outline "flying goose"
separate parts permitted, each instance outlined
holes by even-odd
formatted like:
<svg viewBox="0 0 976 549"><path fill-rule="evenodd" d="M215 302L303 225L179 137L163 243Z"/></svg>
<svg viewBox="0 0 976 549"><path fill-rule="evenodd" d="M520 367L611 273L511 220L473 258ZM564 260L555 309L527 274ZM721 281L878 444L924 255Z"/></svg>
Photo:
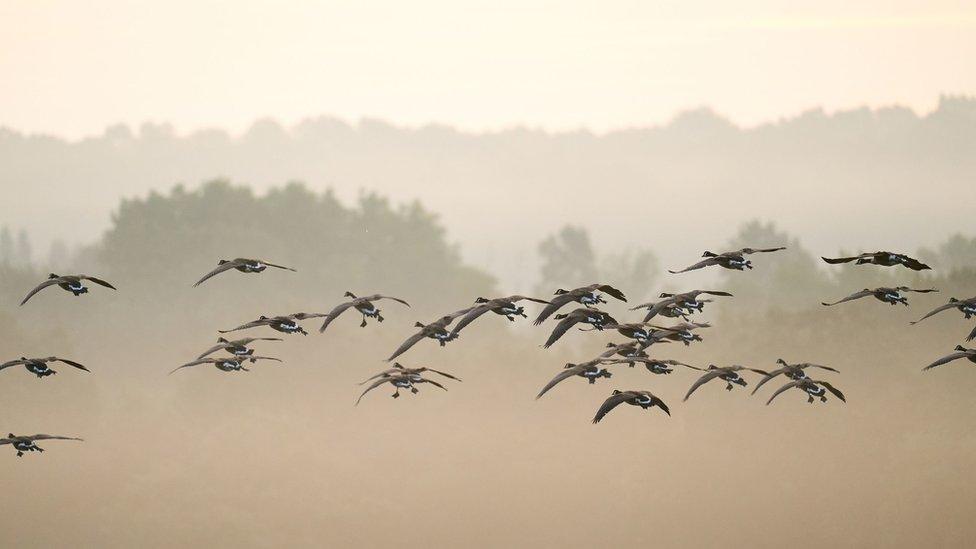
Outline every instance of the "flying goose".
<svg viewBox="0 0 976 549"><path fill-rule="evenodd" d="M943 311L950 309L955 308L964 314L965 319L969 319L976 314L976 297L972 297L967 299L961 300L951 297L948 303L934 309L916 321L910 322L912 326L922 321Z"/></svg>
<svg viewBox="0 0 976 549"><path fill-rule="evenodd" d="M572 363L567 363L562 370L545 385L535 398L538 399L559 383L574 376L578 376L587 379L590 384L594 384L596 380L602 377L609 378L613 376L606 368L602 367L604 365L621 363L626 361L609 358L598 358L589 361L576 364Z"/></svg>
<svg viewBox="0 0 976 549"><path fill-rule="evenodd" d="M81 441L84 439L72 437L56 436L44 434L38 434L26 436L19 436L9 433L7 438L0 439L0 445L11 444L17 451L17 457L22 457L25 452L44 452L44 449L37 446L36 441L41 440L66 440Z"/></svg>
<svg viewBox="0 0 976 549"><path fill-rule="evenodd" d="M30 358L22 357L19 359L0 364L0 370L19 365L24 365L26 370L40 378L56 374L56 371L48 367L48 363L53 362L60 362L84 371L90 372L86 367L79 363L65 359L52 356L44 358Z"/></svg>
<svg viewBox="0 0 976 549"><path fill-rule="evenodd" d="M652 338L653 329L648 324L644 323L611 324L603 324L600 328L595 327L587 329L581 329L581 331L604 330L615 330L620 334L628 338L642 343L649 342L652 344L656 341Z"/></svg>
<svg viewBox="0 0 976 549"><path fill-rule="evenodd" d="M289 315L281 316L269 317L262 315L258 319L229 330L218 330L219 333L229 333L246 329L263 326L268 326L277 331L288 334L299 333L303 335L309 334L299 325L297 321L327 316L326 314L320 313L306 313L300 312Z"/></svg>
<svg viewBox="0 0 976 549"><path fill-rule="evenodd" d="M558 314L554 318L560 320L543 346L545 348L549 348L558 340L573 326L578 323L586 323L591 325L598 330L602 330L605 325L612 324L617 324L616 320L608 314L597 309L583 308L578 308L567 314Z"/></svg>
<svg viewBox="0 0 976 549"><path fill-rule="evenodd" d="M606 343L607 350L600 354L598 358L606 358L613 357L614 355L629 359L641 357L642 358L648 357L646 350L653 342L642 342L634 340L624 344ZM627 360L628 367L634 367L634 361Z"/></svg>
<svg viewBox="0 0 976 549"><path fill-rule="evenodd" d="M271 338L265 337L245 338L234 340L228 340L220 336L217 340L218 343L207 350L198 357L201 359L220 350L225 350L234 355L249 357L254 354L254 350L247 346L256 341L284 341L280 338Z"/></svg>
<svg viewBox="0 0 976 549"><path fill-rule="evenodd" d="M651 339L664 340L679 341L688 346L694 341L704 341L700 335L693 333L694 330L702 328L708 328L712 326L708 323L684 322L669 327L665 327L650 325L654 329L651 334Z"/></svg>
<svg viewBox="0 0 976 549"><path fill-rule="evenodd" d="M607 303L598 292L603 292L619 300L626 302L626 297L621 291L609 285L603 284L591 284L591 285L570 290L558 289L554 292L555 297L549 303L540 313L534 322L535 326L540 324L559 309L565 305L573 301L578 302L586 307L591 308L600 303Z"/></svg>
<svg viewBox="0 0 976 549"><path fill-rule="evenodd" d="M922 369L922 371L926 371L953 361L964 358L976 364L976 349L968 349L958 344L954 349L956 352L948 355L939 359Z"/></svg>
<svg viewBox="0 0 976 549"><path fill-rule="evenodd" d="M799 388L808 394L808 403L814 403L814 397L818 397L823 403L827 401L826 395L827 390L840 400L846 403L846 399L842 392L831 385L828 381L814 380L804 376L804 378L792 381L783 386L776 391L766 403L768 405L780 394L792 388Z"/></svg>
<svg viewBox="0 0 976 549"><path fill-rule="evenodd" d="M472 308L466 308L444 316L426 325L420 322L416 322L414 326L421 329L419 331L404 341L390 357L385 361L390 362L405 352L418 342L425 338L430 338L438 341L441 347L445 346L447 342L456 338L458 334L453 334L447 330L447 326L451 324L454 320L468 312Z"/></svg>
<svg viewBox="0 0 976 549"><path fill-rule="evenodd" d="M815 368L837 373L839 373L839 371L831 367L810 363L804 363L790 364L780 357L776 362L781 365L781 368L771 371L758 382L754 388L751 394L755 394L762 385L781 374L794 381L809 378L805 371L808 368Z"/></svg>
<svg viewBox="0 0 976 549"><path fill-rule="evenodd" d="M878 300L895 306L898 302L908 307L908 302L907 297L901 296L899 292L908 292L925 293L938 292L938 289L914 289L904 286L894 287L896 288L882 287L872 289L863 289L833 303L821 302L825 306L833 306L838 304L871 296Z"/></svg>
<svg viewBox="0 0 976 549"><path fill-rule="evenodd" d="M672 274L677 274L700 269L711 266L717 265L727 269L740 271L753 268L752 263L743 256L756 253L766 253L778 251L786 249L785 245L784 247L779 247L758 249L752 248L744 248L739 250L717 254L706 250L702 255L705 259L681 270L676 271L672 270L667 271Z"/></svg>
<svg viewBox="0 0 976 549"><path fill-rule="evenodd" d="M32 297L42 290L50 286L57 285L66 291L71 292L75 297L88 292L88 288L82 282L87 280L99 285L115 290L117 289L111 284L98 278L83 274L75 275L58 275L51 272L47 280L38 285L29 292L19 305L22 306Z"/></svg>
<svg viewBox="0 0 976 549"><path fill-rule="evenodd" d="M645 308L649 311L643 319L644 323L659 314L673 318L680 316L684 317L683 310L688 314L702 311L706 302L711 300L698 300L699 295L706 295L732 297L731 293L722 291L704 290L695 290L676 294L668 293L661 293L659 301L645 303L629 309L634 310Z"/></svg>
<svg viewBox="0 0 976 549"><path fill-rule="evenodd" d="M400 375L418 375L427 372L431 372L459 382L463 380L445 372L426 367L411 368L407 368L397 362L392 367L368 378L358 385L363 385L375 379L383 377L390 377Z"/></svg>
<svg viewBox="0 0 976 549"><path fill-rule="evenodd" d="M489 311L493 312L498 315L504 316L510 321L514 321L517 316L527 318L523 307L515 305L520 301L525 300L549 305L550 301L519 295L490 299L479 297L474 302L479 304L471 308L458 322L452 331L452 335L455 335L472 322L484 314Z"/></svg>
<svg viewBox="0 0 976 549"><path fill-rule="evenodd" d="M255 362L258 360L269 360L281 362L280 359L271 357L248 355L236 355L234 356L201 358L182 365L169 372L170 375L181 369L206 364L210 364L220 370L225 372L238 371L251 371L242 364L246 361Z"/></svg>
<svg viewBox="0 0 976 549"><path fill-rule="evenodd" d="M673 369L668 366L681 366L700 371L704 371L704 369L671 359L660 359L645 357L632 357L628 363L632 366L634 362L639 362L644 364L648 371L654 374L669 374L673 372Z"/></svg>
<svg viewBox="0 0 976 549"><path fill-rule="evenodd" d="M362 316L361 328L367 326L367 317L377 319L378 322L383 322L384 320L379 309L372 303L384 299L389 299L410 307L409 303L402 299L396 297L378 294L360 297L355 296L352 292L346 291L343 297L348 297L352 299L337 306L327 314L323 323L319 330L320 333L324 332L331 322L349 308L355 308Z"/></svg>
<svg viewBox="0 0 976 549"><path fill-rule="evenodd" d="M821 257L827 264L839 264L853 262L857 265L872 264L882 266L887 266L902 265L915 271L928 270L932 268L916 259L903 254L899 254L886 251L880 251L871 253L863 253L855 256L834 258Z"/></svg>
<svg viewBox="0 0 976 549"><path fill-rule="evenodd" d="M386 376L377 380L366 389L363 392L356 401L356 406L368 392L387 383L392 384L395 388L395 392L391 398L398 398L400 389L410 389L411 393L416 394L418 390L415 385L423 383L428 383L446 391L447 388L435 381L425 378L419 374L411 373L402 373L404 374Z"/></svg>
<svg viewBox="0 0 976 549"><path fill-rule="evenodd" d="M660 408L670 417L670 411L667 405L659 398L648 391L638 390L622 391L614 390L609 398L607 398L598 410L592 421L593 425L599 423L603 418L608 413L620 404L625 403L647 409L656 406Z"/></svg>
<svg viewBox="0 0 976 549"><path fill-rule="evenodd" d="M279 265L258 259L241 258L237 258L233 260L220 260L217 267L205 275L192 286L198 286L207 280L219 274L229 270L234 269L244 273L259 273L264 271L267 267L271 267L296 272L296 270L292 268Z"/></svg>
<svg viewBox="0 0 976 549"><path fill-rule="evenodd" d="M693 392L706 383L716 378L722 379L727 382L726 390L731 391L734 384L746 387L747 383L738 372L746 370L754 372L764 376L769 375L767 371L735 365L721 368L714 365L710 365L705 374L698 379L690 388L683 400L686 402Z"/></svg>

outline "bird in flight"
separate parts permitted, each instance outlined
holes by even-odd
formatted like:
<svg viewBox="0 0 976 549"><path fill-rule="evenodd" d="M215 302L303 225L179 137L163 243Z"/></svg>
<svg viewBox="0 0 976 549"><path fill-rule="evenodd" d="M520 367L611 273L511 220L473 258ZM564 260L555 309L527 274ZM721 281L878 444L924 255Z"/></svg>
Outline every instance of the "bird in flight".
<svg viewBox="0 0 976 549"><path fill-rule="evenodd" d="M350 308L356 309L363 317L359 327L365 327L367 324L367 318L374 318L379 322L385 321L380 310L375 306L374 302L384 299L389 299L400 303L408 307L411 306L404 300L396 297L377 294L359 297L348 291L343 296L351 298L351 300L340 304L334 308L326 315L322 325L319 329L320 333L324 332L331 322L344 312Z"/></svg>
<svg viewBox="0 0 976 549"><path fill-rule="evenodd" d="M39 434L23 436L18 436L11 433L5 438L0 439L0 445L11 444L17 452L17 457L22 457L25 452L44 452L45 450L37 445L35 441L44 440L67 440L80 441L84 440L80 438Z"/></svg>
<svg viewBox="0 0 976 549"><path fill-rule="evenodd" d="M269 267L296 272L296 270L292 268L279 265L258 259L241 258L237 258L232 260L220 260L217 267L205 275L192 286L198 286L207 280L217 275L232 269L245 273L261 273Z"/></svg>
<svg viewBox="0 0 976 549"><path fill-rule="evenodd" d="M930 270L931 267L907 255L883 251L864 253L854 256L833 258L821 257L827 264L839 264L853 262L857 265L871 264L882 266L889 266L902 265L915 271Z"/></svg>
<svg viewBox="0 0 976 549"><path fill-rule="evenodd" d="M258 360L268 360L282 362L278 358L251 355L247 356L243 355L235 355L224 357L211 357L198 359L182 365L169 372L169 375L184 368L206 364L210 364L223 372L242 371L251 371L242 364L246 361L255 362Z"/></svg>
<svg viewBox="0 0 976 549"><path fill-rule="evenodd" d="M752 262L744 257L756 253L767 253L774 252L786 249L786 247L776 247L772 248L743 248L739 250L717 254L706 250L701 257L706 259L680 270L667 270L672 274L677 274L700 269L711 266L716 265L720 266L726 269L742 271L746 269L753 269Z"/></svg>
<svg viewBox="0 0 976 549"><path fill-rule="evenodd" d="M574 301L591 308L601 303L607 303L599 292L603 292L621 301L627 302L624 293L610 285L597 283L571 290L557 289L554 293L555 297L549 301L548 305L543 309L533 323L539 325L563 306Z"/></svg>
<svg viewBox="0 0 976 549"><path fill-rule="evenodd" d="M387 383L392 384L395 388L395 392L391 398L399 398L401 389L409 389L412 394L419 393L416 385L427 383L447 391L447 388L435 381L425 378L421 374L404 373L385 376L378 379L366 389L365 389L356 402L356 406L367 393Z"/></svg>
<svg viewBox="0 0 976 549"><path fill-rule="evenodd" d="M27 371L34 374L39 378L41 378L56 374L57 372L49 367L47 363L56 362L60 362L84 371L90 372L84 365L67 359L52 356L44 358L30 358L22 357L19 359L6 362L0 365L0 370L19 365L23 365Z"/></svg>
<svg viewBox="0 0 976 549"><path fill-rule="evenodd" d="M976 349L972 349L966 348L958 344L954 349L956 352L943 357L935 361L922 369L923 372L959 359L966 359L975 364L976 364Z"/></svg>
<svg viewBox="0 0 976 549"><path fill-rule="evenodd" d="M76 297L82 294L88 293L88 288L83 284L86 280L111 289L116 290L116 288L110 283L98 278L83 274L75 275L59 275L50 273L48 279L38 285L29 292L20 304L22 306L37 293L46 288L51 286L56 285L66 291L70 292Z"/></svg>
<svg viewBox="0 0 976 549"><path fill-rule="evenodd" d="M833 303L821 302L825 306L832 306L870 296L889 305L895 305L899 303L909 306L907 297L901 295L902 292L930 293L939 291L936 289L914 289L904 286L900 286L895 288L881 287L873 289L863 289Z"/></svg>
<svg viewBox="0 0 976 549"><path fill-rule="evenodd" d="M414 326L421 329L403 342L386 361L390 362L405 352L418 342L425 338L435 339L441 347L445 346L447 342L456 338L458 334L453 334L446 329L454 320L468 312L472 308L466 308L439 318L429 324L424 324L418 321Z"/></svg>
<svg viewBox="0 0 976 549"><path fill-rule="evenodd" d="M697 299L701 295L706 295L732 297L731 293L722 291L706 290L695 290L676 294L662 292L659 296L660 300L646 303L633 307L629 310L649 309L643 321L647 322L659 314L673 318L702 311L706 302L711 301Z"/></svg>
<svg viewBox="0 0 976 549"><path fill-rule="evenodd" d="M482 297L478 297L475 301L476 305L469 310L457 323L452 330L452 335L455 336L466 326L484 314L490 311L498 315L504 316L510 321L514 322L517 316L527 318L523 307L517 305L518 301L526 300L547 305L551 302L541 299L518 295L489 299Z"/></svg>
<svg viewBox="0 0 976 549"><path fill-rule="evenodd" d="M609 398L607 398L598 410L592 421L593 424L597 424L612 410L623 403L640 407L645 410L652 407L658 407L670 417L670 411L667 405L659 398L650 392L642 390L634 390L626 391L614 390Z"/></svg>
<svg viewBox="0 0 976 549"><path fill-rule="evenodd" d="M556 326L544 345L545 348L549 348L558 340L573 326L579 323L584 323L589 324L598 330L602 330L606 325L617 324L616 320L608 314L597 309L583 308L578 308L569 313L557 315L554 318L561 321Z"/></svg>
<svg viewBox="0 0 976 549"><path fill-rule="evenodd" d="M776 362L782 366L779 369L771 371L758 382L752 392L753 395L758 391L760 387L772 379L780 375L784 375L788 378L795 381L809 378L805 371L807 368L815 368L837 373L840 373L835 368L811 363L788 364L784 359L780 358Z"/></svg>
<svg viewBox="0 0 976 549"><path fill-rule="evenodd" d="M694 383L685 396L683 400L686 402L693 392L706 383L717 378L727 382L726 390L731 391L734 385L746 386L747 383L738 372L745 371L751 371L767 377L769 373L762 370L736 365L725 367L717 367L711 364L703 375Z"/></svg>
<svg viewBox="0 0 976 549"><path fill-rule="evenodd" d="M309 335L297 322L311 318L320 318L328 315L321 313L306 313L300 312L289 315L270 317L261 315L258 319L229 330L218 330L219 333L228 333L261 326L268 326L277 331L288 334L299 333L303 335Z"/></svg>
<svg viewBox="0 0 976 549"><path fill-rule="evenodd" d="M280 338L270 338L266 337L244 338L235 340L231 340L221 337L217 339L217 344L208 349L197 358L203 358L214 353L223 350L234 355L248 357L254 354L254 349L247 346L256 341L284 341Z"/></svg>
<svg viewBox="0 0 976 549"><path fill-rule="evenodd" d="M807 393L808 397L808 403L813 403L816 396L823 402L827 402L826 393L829 392L842 401L846 403L846 399L842 392L826 381L809 379L805 377L788 383L777 390L766 403L768 405L779 395L792 388L797 388Z"/></svg>

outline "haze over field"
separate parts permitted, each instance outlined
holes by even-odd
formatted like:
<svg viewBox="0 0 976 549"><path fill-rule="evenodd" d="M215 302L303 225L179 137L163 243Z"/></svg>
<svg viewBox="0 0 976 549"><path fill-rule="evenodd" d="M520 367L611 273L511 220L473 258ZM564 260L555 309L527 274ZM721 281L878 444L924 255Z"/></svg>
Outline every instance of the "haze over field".
<svg viewBox="0 0 976 549"><path fill-rule="evenodd" d="M39 380L19 366L0 370L0 434L48 433L83 437L86 442L48 441L19 460L9 445L0 446L0 482L8 501L0 518L0 547L378 547L784 547L969 547L975 537L976 367L963 359L922 373L921 369L965 341L976 322L952 309L915 326L908 324L951 298L976 297L976 70L976 8L961 1L773 2L474 2L357 3L169 2L166 6L109 1L91 5L54 1L0 4L0 283L0 360L55 355L80 361L91 373L57 365L58 375ZM444 348L425 339L398 358L407 367L429 366L462 378L393 399L386 385L354 405L364 379L390 366L384 359L422 323L471 305L474 299L521 293L541 298L595 282L612 283L629 297L600 306L624 323L642 319L631 307L665 291L728 290L691 319L710 322L699 344L654 344L649 354L700 366L738 364L772 371L778 359L829 365L841 371L816 373L845 392L847 402L810 403L795 389L764 405L785 379L728 391L712 382L681 402L700 372L679 368L667 376L614 364L611 379L568 379L536 401L536 393L567 364L586 361L624 338L613 331L569 331L549 349L542 348L556 321L532 325L541 305L524 302L529 319L483 315ZM255 328L239 336L281 336L285 341L255 343L259 354L283 359L249 365L251 372L221 372L208 365L169 372L214 344L218 332L265 315L329 311L346 293L398 295L411 305L380 301L382 324L349 310L320 335L320 319L305 321L308 337ZM745 247L788 246L785 251L751 256L755 270L667 274L714 253ZM670 406L671 414L621 405L596 426L590 419L613 389L650 389ZM934 269L824 264L819 257L878 250L909 253ZM50 274L89 273L114 283L78 297L49 287L18 307L25 294ZM901 285L941 292L908 294L909 307L864 299L828 308L821 306L864 288ZM298 269L224 273L193 287L221 259L256 257Z"/></svg>

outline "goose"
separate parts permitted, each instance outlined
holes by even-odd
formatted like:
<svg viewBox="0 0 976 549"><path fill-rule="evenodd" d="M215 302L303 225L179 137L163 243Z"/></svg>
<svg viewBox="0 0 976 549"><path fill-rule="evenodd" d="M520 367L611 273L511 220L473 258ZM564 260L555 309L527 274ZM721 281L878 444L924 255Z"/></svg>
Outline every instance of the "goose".
<svg viewBox="0 0 976 549"><path fill-rule="evenodd" d="M39 434L23 436L19 436L9 433L7 438L0 439L0 445L11 444L17 452L17 457L22 457L25 452L44 452L45 450L36 445L36 441L43 440L64 440L83 441L83 439L74 437L57 436L44 434Z"/></svg>
<svg viewBox="0 0 976 549"><path fill-rule="evenodd" d="M854 256L833 258L821 257L827 264L839 264L853 262L857 265L870 264L882 266L888 266L901 265L916 271L929 270L932 268L916 259L903 254L894 253L886 251L880 251L876 252L864 253Z"/></svg>
<svg viewBox="0 0 976 549"><path fill-rule="evenodd" d="M573 326L578 323L586 323L591 325L598 330L602 330L605 325L610 324L617 324L616 320L608 314L597 309L583 308L578 308L567 314L558 314L554 318L561 321L556 326L544 345L543 348L549 348L558 340Z"/></svg>
<svg viewBox="0 0 976 549"><path fill-rule="evenodd" d="M392 384L395 388L395 392L391 398L399 398L399 393L400 389L410 389L411 393L416 394L418 390L415 385L424 383L428 383L446 391L447 388L435 381L425 378L419 374L409 374L406 373L398 375L392 375L378 379L365 390L356 401L357 406L366 394L376 388L388 383Z"/></svg>
<svg viewBox="0 0 976 549"><path fill-rule="evenodd" d="M812 379L805 377L804 378L792 381L779 388L770 398L766 404L768 405L780 394L792 388L799 388L808 394L808 403L813 403L816 396L823 402L827 401L826 394L828 391L842 401L846 403L846 399L842 392L826 381Z"/></svg>
<svg viewBox="0 0 976 549"><path fill-rule="evenodd" d="M598 410L592 421L593 424L597 424L612 410L622 403L626 403L635 406L640 406L643 410L656 406L663 410L670 417L670 411L667 405L659 398L648 391L638 390L622 391L618 390L614 390L609 398L607 398Z"/></svg>
<svg viewBox="0 0 976 549"><path fill-rule="evenodd" d="M252 356L255 350L247 346L256 341L284 341L280 338L259 337L249 338L245 338L234 340L228 340L220 336L217 340L218 343L207 350L197 358L201 359L220 350L225 350L233 355L244 356Z"/></svg>
<svg viewBox="0 0 976 549"><path fill-rule="evenodd" d="M663 327L650 325L654 330L651 335L652 339L663 340L679 341L688 346L694 341L703 341L703 338L699 335L692 332L697 329L712 327L707 323L685 322L668 327Z"/></svg>
<svg viewBox="0 0 976 549"><path fill-rule="evenodd" d="M346 291L343 297L348 297L352 299L337 306L329 312L319 330L320 333L324 332L331 322L349 308L355 308L362 316L361 328L367 326L367 318L374 318L379 322L383 322L384 320L379 309L375 306L373 302L385 299L389 299L410 307L409 303L402 299L396 297L378 294L360 297L355 296L352 292Z"/></svg>
<svg viewBox="0 0 976 549"><path fill-rule="evenodd" d="M956 352L941 358L923 368L922 371L927 371L938 366L940 366L959 359L966 359L975 364L976 364L976 349L968 349L958 344L954 349Z"/></svg>
<svg viewBox="0 0 976 549"><path fill-rule="evenodd" d="M368 378L358 385L363 385L377 378L383 378L401 375L419 375L425 372L431 372L459 382L463 380L445 372L426 367L411 368L407 368L397 362L393 364L393 367Z"/></svg>
<svg viewBox="0 0 976 549"><path fill-rule="evenodd" d="M466 326L481 316L489 311L493 312L498 315L504 316L510 321L515 321L517 315L527 319L524 308L516 305L520 301L525 300L548 305L551 302L541 299L518 295L511 296L492 299L487 299L483 297L478 297L475 301L476 305L469 310L458 322L452 331L452 335L456 335Z"/></svg>
<svg viewBox="0 0 976 549"><path fill-rule="evenodd" d="M277 331L288 334L300 333L305 336L309 334L299 325L297 321L313 318L323 317L328 315L321 313L306 313L301 312L283 316L269 317L262 315L258 319L229 330L218 330L219 333L229 333L261 326L268 326Z"/></svg>
<svg viewBox="0 0 976 549"><path fill-rule="evenodd" d="M49 367L47 363L54 362L61 362L73 367L91 373L86 367L79 363L69 360L53 356L44 358L27 358L25 357L0 364L0 370L19 365L24 365L26 370L40 378L56 374L57 372Z"/></svg>
<svg viewBox="0 0 976 549"><path fill-rule="evenodd" d="M58 275L54 273L50 273L48 279L38 285L29 292L19 305L22 306L32 297L42 290L50 286L57 285L66 291L70 292L76 297L82 294L88 293L88 289L82 282L86 280L110 289L117 290L112 284L101 279L87 275L82 274L76 275Z"/></svg>
<svg viewBox="0 0 976 549"><path fill-rule="evenodd" d="M243 273L260 273L270 267L296 272L296 269L279 265L258 259L241 258L237 258L232 260L220 260L217 267L205 275L192 286L196 287L212 277L229 270L235 269Z"/></svg>
<svg viewBox="0 0 976 549"><path fill-rule="evenodd" d="M626 297L621 291L609 285L603 284L591 284L591 285L570 290L558 289L554 292L555 297L549 303L540 313L533 323L539 325L550 316L563 306L573 301L578 302L588 308L592 308L601 303L607 303L598 292L603 292L619 300L626 302Z"/></svg>
<svg viewBox="0 0 976 549"><path fill-rule="evenodd" d="M711 266L717 265L727 269L742 271L746 269L753 269L752 262L743 256L758 253L767 253L774 252L786 249L784 245L783 247L765 248L758 249L752 248L744 248L739 250L717 254L706 250L702 255L705 259L681 270L667 270L672 274L677 274L700 269Z"/></svg>
<svg viewBox="0 0 976 549"><path fill-rule="evenodd" d="M901 292L930 293L939 291L936 289L914 289L904 286L894 287L896 288L882 287L872 289L863 289L833 303L821 302L825 306L831 306L871 296L878 300L891 305L895 305L900 303L908 307L908 301L906 297L900 295Z"/></svg>
<svg viewBox="0 0 976 549"><path fill-rule="evenodd" d="M593 384L601 377L609 378L613 376L606 368L602 367L604 365L621 363L626 361L608 358L599 358L577 364L571 363L567 363L562 370L545 385L536 397L537 400L558 384L563 381L572 377L577 376L587 379L589 384Z"/></svg>
<svg viewBox="0 0 976 549"><path fill-rule="evenodd" d="M627 359L638 358L645 358L649 356L645 350L655 341L649 342L642 342L634 340L624 344L606 343L607 350L600 354L598 358L608 358L616 355ZM634 361L627 361L629 367L634 367Z"/></svg>
<svg viewBox="0 0 976 549"><path fill-rule="evenodd" d="M181 369L206 364L210 364L223 372L242 371L251 371L242 364L246 361L255 362L258 360L268 360L282 362L280 359L271 357L249 355L249 356L240 355L236 356L201 358L182 365L169 372L170 375Z"/></svg>
<svg viewBox="0 0 976 549"><path fill-rule="evenodd" d="M912 326L922 321L943 311L955 308L964 314L965 319L969 319L976 314L976 297L961 300L951 297L948 303L934 309L916 321L910 322Z"/></svg>
<svg viewBox="0 0 976 549"><path fill-rule="evenodd" d="M628 364L632 365L636 362L643 363L649 372L656 374L670 374L674 370L669 366L681 366L700 371L704 371L704 369L671 359L660 359L645 357L633 357Z"/></svg>
<svg viewBox="0 0 976 549"><path fill-rule="evenodd" d="M691 394L701 386L710 381L717 378L727 382L726 390L731 391L734 384L746 387L747 383L738 372L743 371L751 371L766 376L770 374L763 370L745 367L737 365L726 367L717 367L714 365L709 365L706 373L697 380L691 387L685 396L683 400L687 401Z"/></svg>
<svg viewBox="0 0 976 549"><path fill-rule="evenodd" d="M676 294L670 293L663 293L659 294L660 301L650 302L635 306L629 310L649 309L643 321L648 322L652 318L659 314L673 318L680 316L684 317L683 311L689 314L702 311L705 304L711 300L700 300L697 296L706 295L732 297L731 293L722 291L708 290L695 290Z"/></svg>
<svg viewBox="0 0 976 549"><path fill-rule="evenodd" d="M628 323L626 324L606 324L598 328L581 329L581 331L606 330L615 330L620 334L627 338L635 340L642 343L650 341L651 345L655 342L652 338L652 330L647 323Z"/></svg>
<svg viewBox="0 0 976 549"><path fill-rule="evenodd" d="M771 371L756 384L751 394L755 394L762 385L781 374L794 381L809 378L805 371L807 368L816 368L836 373L840 372L831 367L810 363L804 363L790 364L780 357L776 362L781 365L781 368Z"/></svg>
<svg viewBox="0 0 976 549"><path fill-rule="evenodd" d="M458 334L453 334L447 330L447 326L451 324L454 320L468 312L472 308L466 308L444 316L426 325L420 322L416 322L414 326L421 329L402 343L386 361L390 362L405 352L418 342L425 338L430 338L438 341L441 347L445 346L447 342L456 338Z"/></svg>

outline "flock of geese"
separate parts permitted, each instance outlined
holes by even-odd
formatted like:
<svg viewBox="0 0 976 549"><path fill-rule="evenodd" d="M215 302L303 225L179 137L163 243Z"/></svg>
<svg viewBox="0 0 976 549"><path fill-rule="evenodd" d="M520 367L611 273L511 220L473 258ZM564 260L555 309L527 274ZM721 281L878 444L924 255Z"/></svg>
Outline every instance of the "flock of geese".
<svg viewBox="0 0 976 549"><path fill-rule="evenodd" d="M653 374L665 376L679 367L703 372L684 395L685 402L700 387L716 379L725 382L727 391L748 384L743 376L746 372L761 376L751 394L755 394L766 383L782 375L789 381L770 394L767 405L781 394L795 388L806 394L808 402L826 402L828 393L846 403L845 395L829 381L809 377L808 370L838 373L835 368L811 363L790 363L778 358L779 369L768 371L738 365L698 367L670 359L652 358L647 350L657 343L680 342L687 346L703 340L698 331L711 327L708 323L690 321L690 316L701 312L712 297L732 297L731 293L713 290L696 290L680 293L662 293L657 300L635 306L629 310L646 310L641 321L621 323L598 307L607 303L603 294L626 303L625 293L607 284L597 283L571 290L557 289L549 300L519 295L489 299L478 296L473 305L443 316L427 324L416 322L416 330L385 360L393 366L364 380L360 385L368 385L356 401L357 406L366 394L388 384L394 389L392 398L398 398L402 389L417 394L419 386L426 384L448 390L431 375L460 382L453 374L425 367L407 368L395 360L424 339L432 339L442 346L458 338L461 331L488 312L513 320L529 317L519 302L528 301L545 305L533 322L539 326L551 318L556 322L543 347L550 348L574 326L581 330L614 331L630 341L607 344L606 350L591 360L567 364L538 392L537 400L565 380L579 376L590 384L612 376L607 366L618 364L642 365ZM266 327L283 334L309 334L299 323L308 319L323 318L319 331L323 332L341 315L352 308L362 316L360 327L366 327L368 319L385 321L376 303L386 299L409 307L408 302L398 297L379 294L360 296L345 292L346 300L327 313L299 313L270 317L264 316L231 329L218 331L222 334ZM233 340L220 336L216 344L170 373L206 364L224 372L248 371L247 365L260 361L277 361L281 359L255 354L254 342L283 341L278 337L246 337ZM716 265L726 269L742 271L754 268L747 255L782 251L786 247L749 248L717 254L705 251L700 262L670 273L677 274ZM598 423L611 411L624 403L644 409L657 407L670 416L669 405L648 390L614 390L599 407L591 422ZM857 263L890 267L900 265L919 272L931 267L903 254L882 251L849 257L821 258L829 264ZM115 291L114 285L91 275L52 275L27 293L21 307L40 291L55 285L77 296L88 293L87 281ZM870 296L890 305L908 305L904 292L934 293L936 289L915 289L903 286L861 290L825 306L832 306ZM260 273L270 268L292 271L296 269L257 259L220 260L218 266L193 285L197 286L224 272ZM57 373L50 365L59 363L87 372L84 364L53 356L42 358L21 358L0 364L0 370L20 365L40 379ZM11 434L0 440L0 445L12 445L19 457L28 452L44 452L36 443L43 440L83 440L79 438L41 434L19 436ZM960 300L954 298L920 318L915 324L944 311L957 308L968 320L976 313L976 297ZM957 346L954 352L924 367L923 371L963 358L976 364L976 350ZM657 316L683 321L670 326L655 324ZM572 302L581 305L568 312L555 313ZM976 327L967 338L976 339Z"/></svg>

